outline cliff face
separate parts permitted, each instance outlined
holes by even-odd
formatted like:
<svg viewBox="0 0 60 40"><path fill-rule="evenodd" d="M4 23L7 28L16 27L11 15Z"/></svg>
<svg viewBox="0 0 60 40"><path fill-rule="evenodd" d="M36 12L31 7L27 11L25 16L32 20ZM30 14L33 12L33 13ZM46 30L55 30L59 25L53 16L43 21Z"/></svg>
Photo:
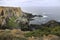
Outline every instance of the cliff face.
<svg viewBox="0 0 60 40"><path fill-rule="evenodd" d="M8 16L17 16L17 17L21 16L22 13L20 12L22 12L20 7L0 7L0 15L3 14L3 16L6 16L4 17ZM11 15L9 15L9 14L10 14Z"/></svg>
<svg viewBox="0 0 60 40"><path fill-rule="evenodd" d="M29 13L26 13L22 11L20 7L2 7L2 6L0 6L0 28L3 29L2 27L5 27L6 28L5 26L8 26L8 27L16 27L19 26L20 27L22 24L24 27L25 25L29 25L29 23L31 20L34 20L34 19L31 19L37 16L37 17L42 17L41 15L33 15ZM19 25L20 25L20 26Z"/></svg>
<svg viewBox="0 0 60 40"><path fill-rule="evenodd" d="M0 25L2 25L6 24L6 19L13 17L13 16L18 18L18 17L22 16L22 12L20 7L2 7L1 5L0 10Z"/></svg>

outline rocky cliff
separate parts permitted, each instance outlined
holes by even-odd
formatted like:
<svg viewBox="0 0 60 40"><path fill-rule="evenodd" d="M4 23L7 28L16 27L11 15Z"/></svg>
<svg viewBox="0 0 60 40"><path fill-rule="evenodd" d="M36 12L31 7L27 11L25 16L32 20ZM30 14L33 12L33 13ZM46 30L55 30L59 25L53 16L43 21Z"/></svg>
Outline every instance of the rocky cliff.
<svg viewBox="0 0 60 40"><path fill-rule="evenodd" d="M17 27L19 26L20 28L23 24L24 27L26 25L28 27L27 25L29 25L29 22L33 20L35 20L31 18L38 17L43 17L40 15L32 15L31 13L23 12L20 7L6 7L0 6L0 27L1 29L5 29L6 27L10 28L8 27L14 27L12 28ZM4 26L4 27L3 28L3 26Z"/></svg>
<svg viewBox="0 0 60 40"><path fill-rule="evenodd" d="M0 26L6 24L6 19L10 19L12 17L16 17L17 18L21 16L22 16L22 12L20 7L6 7L0 6Z"/></svg>

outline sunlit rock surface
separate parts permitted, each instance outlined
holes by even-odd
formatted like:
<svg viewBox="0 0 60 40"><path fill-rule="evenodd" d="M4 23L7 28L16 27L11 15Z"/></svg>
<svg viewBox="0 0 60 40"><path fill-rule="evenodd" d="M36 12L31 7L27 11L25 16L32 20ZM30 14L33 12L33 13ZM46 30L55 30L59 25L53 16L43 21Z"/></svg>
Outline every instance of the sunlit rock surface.
<svg viewBox="0 0 60 40"><path fill-rule="evenodd" d="M18 17L22 16L22 11L20 7L6 7L0 6L0 25L2 25L6 24L6 19L10 18L14 16L14 17Z"/></svg>

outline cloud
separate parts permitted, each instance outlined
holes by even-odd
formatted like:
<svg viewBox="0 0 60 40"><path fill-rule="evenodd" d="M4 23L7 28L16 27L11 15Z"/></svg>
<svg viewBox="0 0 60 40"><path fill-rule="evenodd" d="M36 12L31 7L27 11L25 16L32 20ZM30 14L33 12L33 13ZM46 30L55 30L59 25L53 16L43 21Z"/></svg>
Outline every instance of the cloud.
<svg viewBox="0 0 60 40"><path fill-rule="evenodd" d="M28 0L2 0L0 1L0 5L4 6L2 5L7 6L19 6L25 2L28 2Z"/></svg>
<svg viewBox="0 0 60 40"><path fill-rule="evenodd" d="M47 7L51 6L53 7L56 6L60 6L60 1L58 0L34 0L36 1L32 0L34 1L30 0L32 1L25 3L24 7L25 5L32 6L44 6L42 7L47 6L45 7L49 6Z"/></svg>
<svg viewBox="0 0 60 40"><path fill-rule="evenodd" d="M19 6L23 7L26 6L24 7L33 6L49 6L47 7L52 6L60 6L60 0L1 0L0 3L0 5L13 6Z"/></svg>
<svg viewBox="0 0 60 40"><path fill-rule="evenodd" d="M29 0L4 0L2 1L9 2L25 2Z"/></svg>

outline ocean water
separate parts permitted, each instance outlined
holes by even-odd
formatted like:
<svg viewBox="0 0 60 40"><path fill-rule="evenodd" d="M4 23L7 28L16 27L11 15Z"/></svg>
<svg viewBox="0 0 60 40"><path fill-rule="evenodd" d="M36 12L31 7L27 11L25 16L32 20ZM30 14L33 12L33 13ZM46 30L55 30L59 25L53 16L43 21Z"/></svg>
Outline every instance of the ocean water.
<svg viewBox="0 0 60 40"><path fill-rule="evenodd" d="M60 22L60 7L23 7L23 9L22 10L26 12L31 13L34 15L42 15L44 17L36 17L32 19L36 19L32 21L31 20L30 24L43 24L51 20L55 20L59 22Z"/></svg>

